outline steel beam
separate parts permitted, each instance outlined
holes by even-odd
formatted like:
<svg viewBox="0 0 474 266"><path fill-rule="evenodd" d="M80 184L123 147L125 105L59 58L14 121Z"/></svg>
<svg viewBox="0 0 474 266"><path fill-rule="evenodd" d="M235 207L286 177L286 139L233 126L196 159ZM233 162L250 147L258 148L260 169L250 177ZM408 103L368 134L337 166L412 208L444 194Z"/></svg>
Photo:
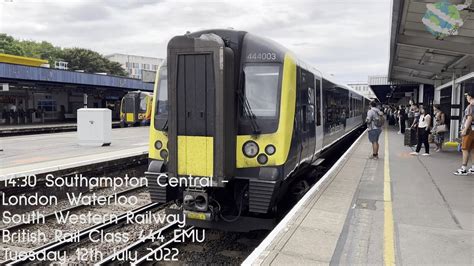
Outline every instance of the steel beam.
<svg viewBox="0 0 474 266"><path fill-rule="evenodd" d="M434 80L432 80L424 78L412 76L406 75L402 75L395 73L393 75L394 80L395 79L399 79L404 80L411 81L419 83L434 85Z"/></svg>
<svg viewBox="0 0 474 266"><path fill-rule="evenodd" d="M474 46L472 45L462 43L458 43L427 38L407 36L403 35L398 35L398 45L412 47L420 48L431 49L442 51L457 53L463 55L465 54L474 55Z"/></svg>
<svg viewBox="0 0 474 266"><path fill-rule="evenodd" d="M441 72L443 72L443 67L435 67L427 65L416 64L405 62L399 61L394 64L394 67L398 67L402 68L415 70L419 71L428 72L435 74L437 74Z"/></svg>

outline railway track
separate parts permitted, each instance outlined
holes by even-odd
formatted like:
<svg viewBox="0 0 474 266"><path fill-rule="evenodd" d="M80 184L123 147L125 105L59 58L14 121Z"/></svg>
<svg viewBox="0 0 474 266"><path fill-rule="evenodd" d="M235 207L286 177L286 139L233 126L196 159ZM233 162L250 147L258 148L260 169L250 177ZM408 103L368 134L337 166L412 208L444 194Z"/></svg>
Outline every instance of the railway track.
<svg viewBox="0 0 474 266"><path fill-rule="evenodd" d="M156 210L163 205L156 203L150 203L150 204L140 207L131 211L128 211L116 217L118 218L108 220L102 223L91 226L81 231L75 236L75 240L71 242L71 238L67 237L61 239L57 241L51 242L38 248L37 248L30 252L28 257L20 258L20 259L3 262L4 265L21 265L27 263L35 263L39 262L34 258L38 258L41 254L46 254L60 250L67 249L69 246L76 245L80 242L88 239L92 236L101 232L108 230L109 228L117 226L124 223L129 215L137 215L145 213L148 211Z"/></svg>

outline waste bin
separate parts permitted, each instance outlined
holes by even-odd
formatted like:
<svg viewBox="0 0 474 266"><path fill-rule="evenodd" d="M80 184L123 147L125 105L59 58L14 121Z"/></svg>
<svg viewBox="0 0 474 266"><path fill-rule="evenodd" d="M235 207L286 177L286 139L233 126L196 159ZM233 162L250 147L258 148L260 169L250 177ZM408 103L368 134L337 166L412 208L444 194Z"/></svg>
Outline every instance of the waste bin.
<svg viewBox="0 0 474 266"><path fill-rule="evenodd" d="M106 146L111 144L112 116L110 109L102 108L82 108L77 110L77 128L78 144L85 146Z"/></svg>

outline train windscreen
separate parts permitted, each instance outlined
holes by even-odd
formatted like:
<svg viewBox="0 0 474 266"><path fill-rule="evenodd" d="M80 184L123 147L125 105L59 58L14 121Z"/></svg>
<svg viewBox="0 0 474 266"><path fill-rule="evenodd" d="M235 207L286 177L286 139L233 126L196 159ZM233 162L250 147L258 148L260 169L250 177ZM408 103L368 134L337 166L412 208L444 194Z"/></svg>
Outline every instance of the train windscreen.
<svg viewBox="0 0 474 266"><path fill-rule="evenodd" d="M126 95L125 95L122 101L122 112L125 113L134 113L135 111L135 96L133 95L128 94Z"/></svg>
<svg viewBox="0 0 474 266"><path fill-rule="evenodd" d="M278 91L280 68L278 65L248 65L244 67L245 77L245 96L249 103L252 113L258 118L276 118L278 111Z"/></svg>
<svg viewBox="0 0 474 266"><path fill-rule="evenodd" d="M155 113L155 128L161 130L165 126L168 115L168 104L167 71L166 67L162 66L159 71L159 77L157 91L157 95Z"/></svg>
<svg viewBox="0 0 474 266"><path fill-rule="evenodd" d="M140 103L139 105L140 113L145 113L146 111L147 105L147 101L146 96L145 94L141 94L140 97Z"/></svg>

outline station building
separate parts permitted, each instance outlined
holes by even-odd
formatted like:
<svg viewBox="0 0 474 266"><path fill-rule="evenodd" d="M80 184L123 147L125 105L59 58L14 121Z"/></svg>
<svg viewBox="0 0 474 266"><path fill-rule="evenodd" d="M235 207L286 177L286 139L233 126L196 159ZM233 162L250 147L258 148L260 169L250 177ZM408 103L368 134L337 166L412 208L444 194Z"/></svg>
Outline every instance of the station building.
<svg viewBox="0 0 474 266"><path fill-rule="evenodd" d="M149 72L156 72L160 64L162 63L163 59L159 58L142 56L116 53L104 56L111 61L117 62L121 64L122 68L127 72L129 77L134 78L148 80L145 78Z"/></svg>
<svg viewBox="0 0 474 266"><path fill-rule="evenodd" d="M112 110L114 120L119 120L120 102L123 96L129 91L153 91L153 83L144 82L138 79L108 75L102 73L96 74L48 68L47 61L34 58L23 57L4 54L0 54L0 124L23 124L43 122L60 122L69 120L75 122L77 109L85 107L96 108L108 108Z"/></svg>
<svg viewBox="0 0 474 266"><path fill-rule="evenodd" d="M357 91L357 92L370 99L372 99L376 98L376 96L367 82L351 82L347 84L347 85Z"/></svg>

